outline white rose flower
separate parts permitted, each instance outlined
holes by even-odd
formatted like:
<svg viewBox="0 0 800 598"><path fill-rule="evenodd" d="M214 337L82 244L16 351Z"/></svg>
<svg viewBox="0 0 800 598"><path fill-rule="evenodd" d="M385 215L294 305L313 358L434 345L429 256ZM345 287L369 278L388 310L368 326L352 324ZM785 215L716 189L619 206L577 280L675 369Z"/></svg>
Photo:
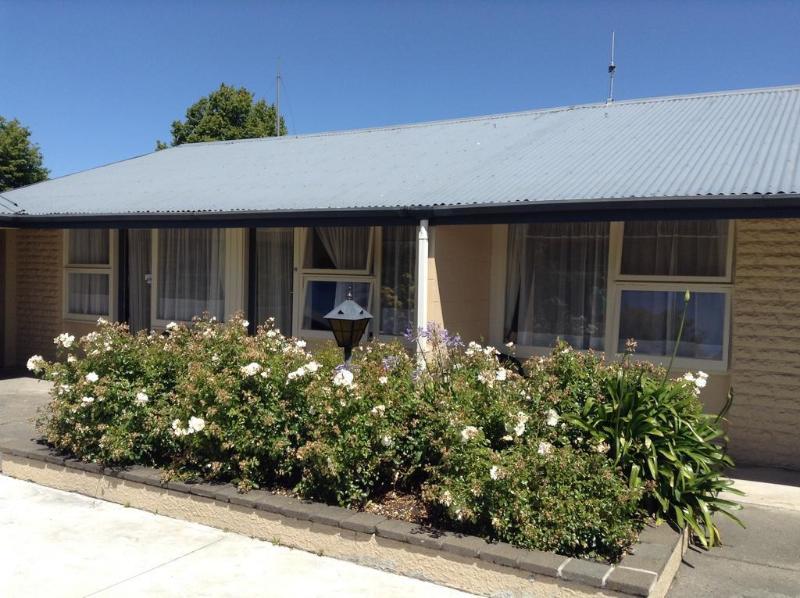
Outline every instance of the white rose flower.
<svg viewBox="0 0 800 598"><path fill-rule="evenodd" d="M135 400L137 404L141 405L146 404L149 400L149 398L147 394L141 391L137 392Z"/></svg>
<svg viewBox="0 0 800 598"><path fill-rule="evenodd" d="M248 328L249 324L249 321L247 320L242 320L242 322L241 323L244 328Z"/></svg>
<svg viewBox="0 0 800 598"><path fill-rule="evenodd" d="M69 355L67 358L67 362L70 363L75 363L78 361L76 357L73 355Z"/></svg>
<svg viewBox="0 0 800 598"><path fill-rule="evenodd" d="M176 322L172 321L166 325L166 330L170 331L174 330L178 328L178 324Z"/></svg>
<svg viewBox="0 0 800 598"><path fill-rule="evenodd" d="M85 396L80 400L85 404L90 404L94 402L95 400L95 398L90 396Z"/></svg>
<svg viewBox="0 0 800 598"><path fill-rule="evenodd" d="M40 355L32 355L27 361L27 369L34 372L39 372L44 366L45 362L44 358Z"/></svg>
<svg viewBox="0 0 800 598"><path fill-rule="evenodd" d="M694 376L691 372L687 372L683 377L684 380L694 383L695 382L695 378Z"/></svg>
<svg viewBox="0 0 800 598"><path fill-rule="evenodd" d="M204 429L206 424L204 419L193 416L189 419L188 425L188 429L192 432L199 432Z"/></svg>
<svg viewBox="0 0 800 598"><path fill-rule="evenodd" d="M87 382L94 383L98 381L99 377L95 372L91 372L85 375L85 379Z"/></svg>
<svg viewBox="0 0 800 598"><path fill-rule="evenodd" d="M698 389L700 389L704 388L707 384L707 379L705 378L699 377L695 379L695 384Z"/></svg>
<svg viewBox="0 0 800 598"><path fill-rule="evenodd" d="M385 435L381 437L381 444L385 447L390 447L393 445L393 441L392 437L388 435Z"/></svg>
<svg viewBox="0 0 800 598"><path fill-rule="evenodd" d="M305 365L305 368L308 372L313 373L317 372L321 366L320 365L317 361L312 361Z"/></svg>
<svg viewBox="0 0 800 598"><path fill-rule="evenodd" d="M74 342L76 338L72 335L67 333L63 333L54 338L54 344L61 346L65 348L70 348Z"/></svg>
<svg viewBox="0 0 800 598"><path fill-rule="evenodd" d="M512 348L515 346L513 341L510 341L504 344L508 348Z"/></svg>
<svg viewBox="0 0 800 598"><path fill-rule="evenodd" d="M553 409L548 409L546 422L548 426L554 427L558 425L560 418L559 414Z"/></svg>
<svg viewBox="0 0 800 598"><path fill-rule="evenodd" d="M462 443L466 443L473 439L478 435L479 431L477 427L473 426L467 426L460 432Z"/></svg>
<svg viewBox="0 0 800 598"><path fill-rule="evenodd" d="M600 442L594 447L596 452L603 454L607 453L610 449L610 445L609 444L604 442Z"/></svg>
<svg viewBox="0 0 800 598"><path fill-rule="evenodd" d="M302 340L297 340L296 342L296 346L301 349L306 347L307 345L306 341Z"/></svg>
<svg viewBox="0 0 800 598"><path fill-rule="evenodd" d="M266 332L266 336L269 338L274 338L277 334L274 329L271 329Z"/></svg>
<svg viewBox="0 0 800 598"><path fill-rule="evenodd" d="M353 383L354 378L353 373L348 370L344 369L340 369L333 377L333 382L334 386L339 386L350 387Z"/></svg>
<svg viewBox="0 0 800 598"><path fill-rule="evenodd" d="M502 470L497 466L492 466L490 469L490 478L495 481L501 479L502 477Z"/></svg>
<svg viewBox="0 0 800 598"><path fill-rule="evenodd" d="M539 444L537 452L541 455L546 455L552 452L552 446L550 443L542 441Z"/></svg>
<svg viewBox="0 0 800 598"><path fill-rule="evenodd" d="M252 362L240 368L241 373L249 377L253 376L257 374L262 370L262 366L256 362Z"/></svg>
<svg viewBox="0 0 800 598"><path fill-rule="evenodd" d="M388 383L388 379L386 376L382 376L378 378L378 380L379 384L384 385Z"/></svg>
<svg viewBox="0 0 800 598"><path fill-rule="evenodd" d="M451 493L447 490L445 490L442 494L440 498L440 503L445 506L448 507L452 505L452 497Z"/></svg>
<svg viewBox="0 0 800 598"><path fill-rule="evenodd" d="M508 370L504 368L499 368L501 369L498 369L495 376L496 380L501 381L505 381L507 378Z"/></svg>
<svg viewBox="0 0 800 598"><path fill-rule="evenodd" d="M287 375L287 379L290 381L300 377L304 376L306 372L305 366L302 366L296 370L291 372Z"/></svg>
<svg viewBox="0 0 800 598"><path fill-rule="evenodd" d="M376 406L371 409L371 414L375 416L383 416L385 412L385 406L381 404Z"/></svg>
<svg viewBox="0 0 800 598"><path fill-rule="evenodd" d="M101 317L99 317L97 321L97 325L102 326L108 324L108 322L105 318Z"/></svg>

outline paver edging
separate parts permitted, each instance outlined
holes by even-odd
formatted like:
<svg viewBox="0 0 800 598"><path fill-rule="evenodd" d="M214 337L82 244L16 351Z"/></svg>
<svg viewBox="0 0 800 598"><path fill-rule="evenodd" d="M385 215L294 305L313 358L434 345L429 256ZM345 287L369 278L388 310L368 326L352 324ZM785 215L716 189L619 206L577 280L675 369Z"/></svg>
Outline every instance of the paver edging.
<svg viewBox="0 0 800 598"><path fill-rule="evenodd" d="M119 503L246 534L290 546L344 559L484 595L501 592L549 595L632 595L650 597L665 596L688 545L687 536L664 526L645 528L633 553L614 566L533 550L525 550L503 543L489 543L477 537L429 529L407 522L258 490L241 495L231 484L189 483L163 480L158 470L140 466L123 469L108 468L56 455L48 448L31 440L8 442L0 445L0 464L5 474ZM264 529L280 524L278 536L265 536ZM356 546L369 544L370 551L359 551ZM338 538L338 546L330 541L331 536Z"/></svg>

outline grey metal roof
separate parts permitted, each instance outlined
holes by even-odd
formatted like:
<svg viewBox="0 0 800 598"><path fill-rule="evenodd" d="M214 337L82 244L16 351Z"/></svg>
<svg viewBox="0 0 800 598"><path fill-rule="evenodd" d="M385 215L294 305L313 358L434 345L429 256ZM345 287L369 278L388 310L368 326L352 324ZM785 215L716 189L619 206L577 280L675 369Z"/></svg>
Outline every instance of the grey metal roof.
<svg viewBox="0 0 800 598"><path fill-rule="evenodd" d="M548 202L581 202L630 198L651 199L715 195L732 196L800 193L800 86L783 87L624 101L399 126L299 136L183 145L3 193L6 198L19 204L27 215L68 215L260 212L429 206L459 206Z"/></svg>

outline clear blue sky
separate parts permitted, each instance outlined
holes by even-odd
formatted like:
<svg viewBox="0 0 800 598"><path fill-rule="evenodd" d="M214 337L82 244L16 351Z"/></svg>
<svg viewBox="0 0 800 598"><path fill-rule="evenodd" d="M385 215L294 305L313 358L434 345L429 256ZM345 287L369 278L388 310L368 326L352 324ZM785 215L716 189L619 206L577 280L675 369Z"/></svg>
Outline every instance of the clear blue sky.
<svg viewBox="0 0 800 598"><path fill-rule="evenodd" d="M291 133L306 133L494 113L599 101L605 99L610 31L617 30L617 99L800 83L800 1L588 2L247 2L241 1L193 2L49 2L0 0L0 115L18 118L31 128L53 177L151 151L156 139L168 140L170 122L182 117L187 106L223 82L246 87L273 102L275 62L280 57L287 94L281 104Z"/></svg>

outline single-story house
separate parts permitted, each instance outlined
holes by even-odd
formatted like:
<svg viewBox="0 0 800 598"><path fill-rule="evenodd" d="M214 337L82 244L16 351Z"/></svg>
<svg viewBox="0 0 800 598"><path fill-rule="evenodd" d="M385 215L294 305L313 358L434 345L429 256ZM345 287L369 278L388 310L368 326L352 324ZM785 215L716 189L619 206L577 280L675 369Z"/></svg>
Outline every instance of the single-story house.
<svg viewBox="0 0 800 598"><path fill-rule="evenodd" d="M731 386L736 392L730 419L731 453L742 463L800 469L800 86L793 86L614 102L364 130L183 145L0 194L0 324L3 364L20 365L34 352L52 356L57 333L87 333L99 317L128 321L134 330L162 327L206 311L222 319L241 310L254 325L273 315L284 332L309 339L331 338L322 316L352 287L355 299L375 315L368 333L373 337L401 337L406 330L434 321L465 338L496 344L515 343L518 357L546 353L560 337L579 349L598 349L614 359L634 337L640 358L664 363L671 356L686 289L693 293L676 363L678 370L705 370L711 378L702 395L709 411L720 408Z"/></svg>

